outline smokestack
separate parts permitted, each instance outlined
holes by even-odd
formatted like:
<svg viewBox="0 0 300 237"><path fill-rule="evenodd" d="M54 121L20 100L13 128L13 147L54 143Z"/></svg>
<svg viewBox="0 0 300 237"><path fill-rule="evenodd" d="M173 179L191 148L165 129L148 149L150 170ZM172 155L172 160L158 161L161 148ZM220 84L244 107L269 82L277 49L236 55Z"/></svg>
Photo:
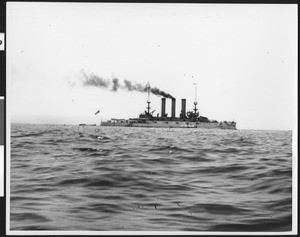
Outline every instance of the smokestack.
<svg viewBox="0 0 300 237"><path fill-rule="evenodd" d="M166 105L166 98L162 98L161 101L161 117L165 117Z"/></svg>
<svg viewBox="0 0 300 237"><path fill-rule="evenodd" d="M182 99L182 103L181 110L180 118L186 118L186 99Z"/></svg>
<svg viewBox="0 0 300 237"><path fill-rule="evenodd" d="M176 103L176 99L174 98L172 98L172 102L171 113L172 118L175 118L176 117L175 113Z"/></svg>

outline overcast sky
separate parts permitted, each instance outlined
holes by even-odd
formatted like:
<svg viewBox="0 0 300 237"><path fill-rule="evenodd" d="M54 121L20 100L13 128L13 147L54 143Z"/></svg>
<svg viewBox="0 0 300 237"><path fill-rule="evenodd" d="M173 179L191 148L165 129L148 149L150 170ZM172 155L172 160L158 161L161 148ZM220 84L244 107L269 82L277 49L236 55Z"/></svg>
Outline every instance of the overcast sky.
<svg viewBox="0 0 300 237"><path fill-rule="evenodd" d="M187 110L192 110L195 97L195 87L192 83L197 83L197 96L199 112L210 119L236 121L238 129L293 129L296 123L297 81L297 5L229 4L169 4L71 3L27 3L7 2L7 98L12 122L37 123L99 123L101 119L137 117L146 108L147 94L122 90L116 92L102 88L81 86L78 75L84 70L88 75L94 75L108 79L118 78L120 83L125 79L133 82L151 85L169 93L177 99L176 115L179 116L182 97L187 99ZM160 114L160 97L151 94L151 108ZM171 101L167 100L167 112L171 114L170 107ZM100 108L100 114L94 114Z"/></svg>

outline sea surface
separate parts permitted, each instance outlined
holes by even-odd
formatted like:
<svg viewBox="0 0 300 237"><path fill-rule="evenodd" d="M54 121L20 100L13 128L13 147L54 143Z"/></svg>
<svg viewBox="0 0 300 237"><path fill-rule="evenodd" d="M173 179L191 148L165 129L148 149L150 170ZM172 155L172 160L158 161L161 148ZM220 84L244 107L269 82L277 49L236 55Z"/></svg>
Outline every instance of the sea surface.
<svg viewBox="0 0 300 237"><path fill-rule="evenodd" d="M11 135L10 230L127 231L291 231L292 225L292 131L234 130L225 130L185 128L140 128L58 125L35 125L11 124Z"/></svg>

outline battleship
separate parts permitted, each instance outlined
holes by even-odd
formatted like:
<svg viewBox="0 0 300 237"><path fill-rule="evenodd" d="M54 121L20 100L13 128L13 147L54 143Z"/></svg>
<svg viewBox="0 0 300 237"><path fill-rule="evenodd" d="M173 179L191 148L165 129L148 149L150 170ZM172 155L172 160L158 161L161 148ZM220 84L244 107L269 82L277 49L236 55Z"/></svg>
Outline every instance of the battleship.
<svg viewBox="0 0 300 237"><path fill-rule="evenodd" d="M190 111L186 111L186 99L181 99L181 109L179 117L176 117L176 100L174 97L170 97L171 101L171 117L166 112L166 97L161 98L161 114L153 115L155 110L151 111L150 103L150 87L149 83L147 88L148 95L147 106L145 112L140 114L138 118L121 119L113 118L107 121L101 122L100 126L114 126L129 127L168 128L194 128L217 129L227 129L236 130L236 122L232 121L223 121L219 122L216 120L212 120L200 115L197 108L197 85L195 91L195 95L194 108Z"/></svg>

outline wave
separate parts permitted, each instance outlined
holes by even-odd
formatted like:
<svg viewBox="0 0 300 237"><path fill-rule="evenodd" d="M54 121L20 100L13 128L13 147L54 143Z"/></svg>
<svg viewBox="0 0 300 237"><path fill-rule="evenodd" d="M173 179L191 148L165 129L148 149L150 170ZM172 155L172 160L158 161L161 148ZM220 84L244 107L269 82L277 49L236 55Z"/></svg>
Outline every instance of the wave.
<svg viewBox="0 0 300 237"><path fill-rule="evenodd" d="M274 132L243 130L232 131L218 130L117 128L111 127L104 127L100 129L93 127L78 128L78 126L12 125L12 133L10 187L10 218L11 230L101 230L105 231L124 230L203 231L290 231L292 224L292 156L291 133L278 131Z"/></svg>

